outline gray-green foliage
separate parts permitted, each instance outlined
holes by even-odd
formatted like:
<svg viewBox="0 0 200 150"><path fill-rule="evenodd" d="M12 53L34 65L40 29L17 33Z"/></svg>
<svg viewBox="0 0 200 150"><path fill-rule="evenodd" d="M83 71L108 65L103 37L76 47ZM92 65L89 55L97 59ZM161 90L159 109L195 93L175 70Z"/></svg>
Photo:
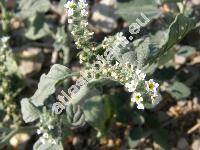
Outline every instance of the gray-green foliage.
<svg viewBox="0 0 200 150"><path fill-rule="evenodd" d="M30 99L25 98L21 100L21 107L22 105L21 111L23 115L23 117L22 115L24 121L27 123L32 122L39 118L39 113L40 113L38 109L28 100Z"/></svg>
<svg viewBox="0 0 200 150"><path fill-rule="evenodd" d="M48 113L52 115L54 119L58 120L57 126L59 126L60 131L63 124L70 127L78 127L84 125L85 121L93 127L100 133L102 133L98 135L103 135L109 127L109 123L112 119L121 118L118 116L113 118L114 114L119 115L121 110L120 105L115 101L116 97L112 101L112 96L108 95L103 95L99 92L102 87L112 82L108 79L101 79L101 77L97 80L88 81L90 82L81 88L78 94L74 97L73 97L70 105L66 107L66 111L65 111L59 116L54 116L51 112L51 108L52 104L52 100L56 91L56 87L62 84L65 79L74 76L78 73L72 73L69 69L64 66L55 64L57 65L53 65L48 74L43 74L40 79L37 90L31 98L27 99L23 99L21 102L22 112L23 118L25 122L32 122L37 120L44 112L41 108L46 106ZM133 42L128 45L130 49L125 48L118 54L124 62L129 62L138 67L142 70L152 67L152 64L157 64L162 55L163 56L190 31L195 27L195 22L181 14L179 14L171 24L168 30L163 32L164 37L162 40L157 34L153 36L143 37ZM130 147L135 147L142 136L142 132L140 128L137 128L132 130L128 139L128 143ZM50 142L46 145L42 145L40 139L35 143L34 149L62 149L61 142L61 135L58 135L52 138L57 139L59 144L55 147ZM171 88L171 92L173 92L172 88L181 89L177 95L177 92L171 94L175 97L182 98L188 96L189 92L187 88L182 89L183 85L176 84ZM84 39L84 41L80 41L80 37L77 35L75 35L75 40L78 39L80 43L79 48L81 48L81 42L84 42L86 49L90 54L90 49L91 43L88 44L91 34L88 39ZM54 44L55 48L59 49L63 48L61 44L66 39L57 39L56 43ZM46 12L49 8L47 6L42 12L37 9L33 7L34 9L33 11L35 15ZM147 13L149 10L156 13L156 7L148 6L153 4L152 2L148 2ZM138 122L143 125L144 119L140 117ZM63 30L59 29L57 34L60 36ZM20 6L25 12L26 7L21 4ZM140 4L148 1L136 1ZM179 93L187 94L183 96L179 94ZM155 135L154 137L158 139L159 136ZM125 7L128 10L129 5ZM136 8L135 11L139 11ZM88 33L89 36L89 31L87 29ZM33 2L37 3L38 1ZM78 25L75 26L78 28Z"/></svg>
<svg viewBox="0 0 200 150"><path fill-rule="evenodd" d="M168 91L174 98L178 100L186 98L189 96L190 96L191 92L189 88L190 87L188 87L184 84L180 82L178 82L178 81L174 83L168 87L166 91Z"/></svg>
<svg viewBox="0 0 200 150"><path fill-rule="evenodd" d="M40 81L38 85L38 88L34 95L30 98L32 102L35 106L43 106L46 99L55 92L56 88L55 86L66 79L67 78L71 77L78 74L74 73L70 73L72 72L67 68L64 66L56 64L55 66L54 64L47 75L43 74L40 79Z"/></svg>
<svg viewBox="0 0 200 150"><path fill-rule="evenodd" d="M154 0L131 0L127 2L122 1L118 0L120 1L117 4L117 9L116 14L118 14L128 21L129 24L136 22L136 20L141 13L143 13L148 16L147 17L151 19L156 18L162 14L160 13L162 13L160 9L158 9L157 4Z"/></svg>
<svg viewBox="0 0 200 150"><path fill-rule="evenodd" d="M30 16L32 17L28 18L28 26L27 30L25 34L25 38L26 37L31 40L35 40L40 39L48 35L50 33L46 32L49 30L48 24L45 22L45 18L44 14L40 13L38 13L34 16Z"/></svg>
<svg viewBox="0 0 200 150"><path fill-rule="evenodd" d="M108 128L107 124L112 117L113 113L112 109L116 107L107 99L103 96L96 96L92 95L86 96L96 85L102 85L102 83L102 81L91 81L88 85L83 87L78 95L73 98L72 101L74 106L66 107L67 109L62 116L63 123L72 126L79 126L84 124L84 120L90 124L101 133L105 133ZM160 43L154 44L151 43L151 38L146 38L138 40L133 42L134 52L136 54L138 62L136 62L136 65L140 65L141 68L153 63L149 60L153 60L153 62L157 62L158 58L162 55L169 51L171 47L187 34L190 30L194 28L194 24L193 20L187 18L180 14L176 17L175 21L171 24L164 41ZM22 100L22 113L23 117L26 122L33 121L38 119L37 114L39 113L39 109L35 107L43 106L47 103L50 96L55 92L56 86L67 78L76 75L70 71L65 67L61 65L54 65L51 69L48 74L42 75L36 92L29 100L27 99ZM134 145L134 139L130 137L129 144ZM100 83L100 84L92 84L93 82ZM103 80L104 84L108 81ZM35 115L30 116L32 112ZM40 146L37 146L37 149L40 149ZM79 104L80 108L76 105ZM38 145L38 141L36 145ZM82 110L81 112L80 107Z"/></svg>
<svg viewBox="0 0 200 150"><path fill-rule="evenodd" d="M170 49L171 48L177 43L190 31L195 28L195 21L192 19L186 17L181 14L179 14L171 24L168 30L163 33L164 38L160 38L160 34L157 34L154 36L147 37L143 39L144 38L135 41L132 43L133 47L133 49L131 49L131 51L125 53L124 55L127 53L131 55L133 58L131 63L137 66L143 67L147 66L151 66L154 62L155 64L161 56L166 54ZM126 62L127 57L126 56L124 62ZM134 58L136 54L136 59Z"/></svg>
<svg viewBox="0 0 200 150"><path fill-rule="evenodd" d="M8 144L9 140L17 131L21 120L20 121L20 116L17 107L16 101L16 97L22 89L23 87L23 83L20 79L21 75L17 68L17 64L14 58L14 56L10 47L9 46L9 38L7 37L1 37L0 40L0 117L1 121L0 126L1 133L0 138L0 148L3 148L4 145Z"/></svg>
<svg viewBox="0 0 200 150"><path fill-rule="evenodd" d="M79 105L68 104L70 105L66 107L66 110L67 118L63 118L63 121L67 121L67 125L68 124L73 127L78 128L76 127L84 126L85 122L85 115L84 115L82 110L81 109Z"/></svg>
<svg viewBox="0 0 200 150"><path fill-rule="evenodd" d="M26 20L27 20L27 30L25 34L26 37L32 40L36 40L46 36L48 33L47 31L49 28L44 15L50 8L51 4L49 0L22 0L18 1L18 8L17 6L18 13L16 13L16 15Z"/></svg>
<svg viewBox="0 0 200 150"><path fill-rule="evenodd" d="M20 10L19 13L20 17L27 18L32 17L36 15L38 14L36 13L44 13L48 11L50 7L50 1L48 0L22 0L18 1L18 9Z"/></svg>

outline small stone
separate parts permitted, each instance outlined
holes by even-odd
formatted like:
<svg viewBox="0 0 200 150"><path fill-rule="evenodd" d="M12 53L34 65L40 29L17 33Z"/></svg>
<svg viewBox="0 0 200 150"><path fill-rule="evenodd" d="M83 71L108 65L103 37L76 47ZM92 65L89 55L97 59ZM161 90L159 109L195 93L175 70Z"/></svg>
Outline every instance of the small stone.
<svg viewBox="0 0 200 150"><path fill-rule="evenodd" d="M114 143L113 139L109 139L108 142L107 146L111 148L112 147L114 147Z"/></svg>
<svg viewBox="0 0 200 150"><path fill-rule="evenodd" d="M178 105L182 107L186 105L186 101L178 101Z"/></svg>
<svg viewBox="0 0 200 150"><path fill-rule="evenodd" d="M196 5L200 4L200 1L198 0L190 0Z"/></svg>
<svg viewBox="0 0 200 150"><path fill-rule="evenodd" d="M117 28L117 21L118 17L114 12L115 8L116 0L111 1L105 0L104 0L99 3L97 3L93 6L92 10L92 14L91 21L92 19L92 24L94 27L96 31L101 32L109 33L113 31L113 30Z"/></svg>
<svg viewBox="0 0 200 150"><path fill-rule="evenodd" d="M19 63L20 64L19 69L24 76L30 75L38 72L41 70L42 64L44 60L44 54L43 54L41 49L37 48L27 48L29 49L25 50L19 54L19 57L21 57L21 59Z"/></svg>
<svg viewBox="0 0 200 150"><path fill-rule="evenodd" d="M9 140L11 141L9 141L12 146L15 147L19 146L21 143L21 147L25 147L26 143L25 145L26 141L28 141L29 138L30 140L30 136L27 134L23 133L20 133L15 135Z"/></svg>
<svg viewBox="0 0 200 150"><path fill-rule="evenodd" d="M191 148L192 146L192 150L200 150L200 138L196 140L194 140L194 143L193 141Z"/></svg>

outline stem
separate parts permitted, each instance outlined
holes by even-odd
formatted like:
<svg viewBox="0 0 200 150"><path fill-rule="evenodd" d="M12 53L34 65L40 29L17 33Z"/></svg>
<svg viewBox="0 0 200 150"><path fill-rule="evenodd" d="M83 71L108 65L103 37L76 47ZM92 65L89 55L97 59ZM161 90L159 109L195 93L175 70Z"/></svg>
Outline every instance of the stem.
<svg viewBox="0 0 200 150"><path fill-rule="evenodd" d="M4 34L7 34L8 33L9 25L9 21L7 20L8 18L7 19L6 5L5 1L0 1L0 5L2 16L3 17L2 20L2 30Z"/></svg>
<svg viewBox="0 0 200 150"><path fill-rule="evenodd" d="M70 57L69 56L70 51L69 47L64 47L63 50L64 57L63 55L64 59L63 57L63 64L66 66L68 66Z"/></svg>
<svg viewBox="0 0 200 150"><path fill-rule="evenodd" d="M183 3L183 8L182 13L184 14L186 9L188 0L184 0Z"/></svg>

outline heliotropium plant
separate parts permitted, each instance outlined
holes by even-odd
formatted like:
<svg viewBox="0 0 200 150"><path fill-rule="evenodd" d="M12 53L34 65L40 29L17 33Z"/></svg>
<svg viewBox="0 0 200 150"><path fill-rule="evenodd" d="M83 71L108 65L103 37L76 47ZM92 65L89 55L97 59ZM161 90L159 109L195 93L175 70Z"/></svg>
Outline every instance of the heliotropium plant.
<svg viewBox="0 0 200 150"><path fill-rule="evenodd" d="M159 59L164 57L167 52L177 43L191 30L195 27L195 21L186 17L182 13L178 14L165 32L164 31L161 39L159 34L153 35L150 34L146 36L131 42L121 33L111 36L105 38L101 44L97 43L92 40L94 33L89 30L87 21L88 9L88 4L83 0L79 0L77 4L75 1L68 1L65 5L69 19L68 22L72 26L71 33L78 49L82 50L79 55L80 61L84 66L84 67L86 77L91 79L87 84L83 84L74 93L70 100L66 105L61 105L65 107L65 109L57 107L63 111L60 115L56 115L52 105L56 102L55 93L58 86L62 85L65 79L75 76L79 76L81 74L72 72L65 66L56 64L52 66L48 74L43 74L40 79L37 90L31 98L26 98L21 101L21 107L23 118L26 123L39 121L36 125L38 128L37 133L41 136L34 146L34 149L40 150L49 149L63 149L62 141L70 132L69 127L79 127L85 125L87 123L94 127L98 132L98 136L102 136L106 134L109 125L116 114L118 108L114 104L111 100L112 95L101 90L106 86L108 87L111 85L124 86L124 92L126 92L130 95L130 105L133 110L151 108L157 104L161 99L161 95L159 93L159 85L151 76L152 72L152 68L158 64ZM62 89L65 91L68 89Z"/></svg>

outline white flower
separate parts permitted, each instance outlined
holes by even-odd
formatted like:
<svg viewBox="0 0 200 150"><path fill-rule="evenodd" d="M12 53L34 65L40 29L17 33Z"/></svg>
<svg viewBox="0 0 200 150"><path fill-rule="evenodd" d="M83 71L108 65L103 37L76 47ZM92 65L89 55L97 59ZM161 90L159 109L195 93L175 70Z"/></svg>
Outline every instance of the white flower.
<svg viewBox="0 0 200 150"><path fill-rule="evenodd" d="M88 26L88 22L84 21L81 21L81 24L86 27Z"/></svg>
<svg viewBox="0 0 200 150"><path fill-rule="evenodd" d="M81 15L83 16L87 16L88 14L88 12L84 9L82 10L81 11Z"/></svg>
<svg viewBox="0 0 200 150"><path fill-rule="evenodd" d="M111 76L115 79L117 79L118 78L117 73L113 72L111 72Z"/></svg>
<svg viewBox="0 0 200 150"><path fill-rule="evenodd" d="M1 40L4 44L5 43L9 40L9 37L5 36L1 38Z"/></svg>
<svg viewBox="0 0 200 150"><path fill-rule="evenodd" d="M133 102L137 104L140 104L143 100L142 95L141 97L141 93L136 92L134 93L133 94L131 100Z"/></svg>
<svg viewBox="0 0 200 150"><path fill-rule="evenodd" d="M86 3L86 0L79 0L79 2L84 3Z"/></svg>
<svg viewBox="0 0 200 150"><path fill-rule="evenodd" d="M73 23L73 19L68 19L68 23L71 24Z"/></svg>
<svg viewBox="0 0 200 150"><path fill-rule="evenodd" d="M42 131L38 129L37 128L37 133L38 135L42 133Z"/></svg>
<svg viewBox="0 0 200 150"><path fill-rule="evenodd" d="M79 0L78 4L80 8L81 7L82 8L86 8L88 5L86 1L87 0Z"/></svg>
<svg viewBox="0 0 200 150"><path fill-rule="evenodd" d="M157 93L157 89L159 86L159 84L153 81L153 79L148 80L150 81L145 81L146 87L146 89L147 91Z"/></svg>
<svg viewBox="0 0 200 150"><path fill-rule="evenodd" d="M44 120L40 119L40 123L44 122L42 121Z"/></svg>
<svg viewBox="0 0 200 150"><path fill-rule="evenodd" d="M139 82L137 82L133 80L132 79L131 83L126 83L125 86L129 92L134 92L137 87L138 83Z"/></svg>
<svg viewBox="0 0 200 150"><path fill-rule="evenodd" d="M123 32L120 32L116 34L116 39L117 41L121 41L121 40L124 36L123 37Z"/></svg>
<svg viewBox="0 0 200 150"><path fill-rule="evenodd" d="M49 137L48 134L49 133L45 133L44 132L43 137L47 139Z"/></svg>
<svg viewBox="0 0 200 150"><path fill-rule="evenodd" d="M136 75L137 75L139 80L144 80L146 76L146 74L144 73L142 73L142 71L138 69L136 69Z"/></svg>
<svg viewBox="0 0 200 150"><path fill-rule="evenodd" d="M91 36L94 35L94 32L89 32L90 37Z"/></svg>
<svg viewBox="0 0 200 150"><path fill-rule="evenodd" d="M161 97L162 98L160 94L154 93L155 94L151 95L151 99L153 104L157 104L161 101Z"/></svg>
<svg viewBox="0 0 200 150"><path fill-rule="evenodd" d="M48 129L50 130L54 129L54 126L50 125L48 125Z"/></svg>
<svg viewBox="0 0 200 150"><path fill-rule="evenodd" d="M51 142L54 146L55 145L57 144L55 140L51 140L53 141Z"/></svg>
<svg viewBox="0 0 200 150"><path fill-rule="evenodd" d="M69 17L72 16L73 16L74 12L74 10L72 9L68 9L68 11L67 12Z"/></svg>
<svg viewBox="0 0 200 150"><path fill-rule="evenodd" d="M138 103L140 104L137 104L137 108L140 109L144 110L144 105L142 103Z"/></svg>
<svg viewBox="0 0 200 150"><path fill-rule="evenodd" d="M143 99L141 93L136 92L134 93L133 94L131 100L133 102L137 104L137 108L140 109L144 109L144 106L142 102L143 102Z"/></svg>
<svg viewBox="0 0 200 150"><path fill-rule="evenodd" d="M71 1L68 1L65 5L64 3L64 7L67 9L72 8L77 5L75 4L74 0Z"/></svg>

